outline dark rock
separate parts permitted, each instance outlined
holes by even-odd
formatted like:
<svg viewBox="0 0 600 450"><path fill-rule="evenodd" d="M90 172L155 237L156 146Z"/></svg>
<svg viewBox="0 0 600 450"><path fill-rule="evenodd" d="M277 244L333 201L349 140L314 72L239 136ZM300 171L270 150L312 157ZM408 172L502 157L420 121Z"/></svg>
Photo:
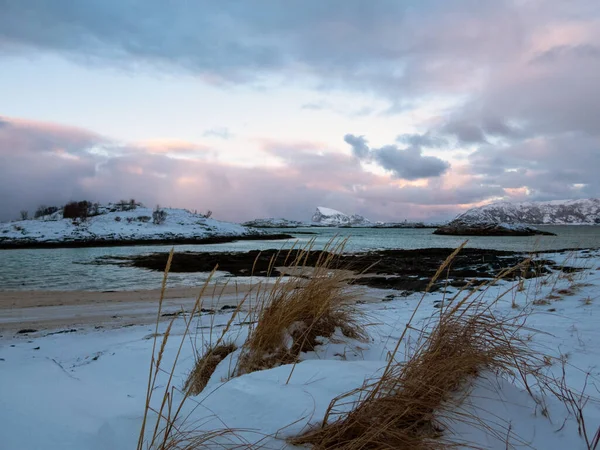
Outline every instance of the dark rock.
<svg viewBox="0 0 600 450"><path fill-rule="evenodd" d="M550 232L540 230L534 227L523 225L494 223L490 222L469 222L461 220L455 220L446 225L438 228L432 233L438 235L478 236L523 236L546 235L555 236L555 234Z"/></svg>
<svg viewBox="0 0 600 450"><path fill-rule="evenodd" d="M349 269L361 274L369 267L368 273L356 279L353 283L377 288L398 290L409 296L412 292L423 292L440 266L455 249L431 248L414 250L384 250L355 254L344 254L337 258L332 268ZM280 275L279 271L273 268L289 265L299 255L298 251L282 252L276 248L261 251L235 252L193 252L175 253L170 271L176 273L210 272L217 264L220 270L235 276L246 276L254 268L254 276ZM516 252L468 248L464 248L455 257L447 272L430 287L431 292L448 285L459 288L466 286L472 278L492 279L504 269L516 266L531 255ZM143 268L163 272L168 258L168 253L153 253L151 254L101 258L96 260L96 264L114 264L122 266ZM547 274L552 269L561 269L553 260L539 258L530 263L526 272L512 272L505 277L511 280L519 276L530 278ZM323 255L323 251L314 251L306 259L306 267L313 267Z"/></svg>
<svg viewBox="0 0 600 450"><path fill-rule="evenodd" d="M48 333L46 336L54 335L58 334L62 334L71 333L77 332L77 329L66 329L68 330L63 330L55 332Z"/></svg>
<svg viewBox="0 0 600 450"><path fill-rule="evenodd" d="M21 329L15 334L25 334L34 333L38 331L39 330L33 329Z"/></svg>
<svg viewBox="0 0 600 450"><path fill-rule="evenodd" d="M223 305L220 309L221 311L228 310L232 310L237 308L237 306L229 305Z"/></svg>

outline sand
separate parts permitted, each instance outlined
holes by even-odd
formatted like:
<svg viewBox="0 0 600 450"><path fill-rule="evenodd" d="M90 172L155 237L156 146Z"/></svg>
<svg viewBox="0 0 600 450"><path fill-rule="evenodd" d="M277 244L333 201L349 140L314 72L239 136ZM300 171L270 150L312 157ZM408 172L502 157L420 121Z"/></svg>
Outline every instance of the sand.
<svg viewBox="0 0 600 450"><path fill-rule="evenodd" d="M160 289L148 290L98 292L86 291L0 291L0 334L12 334L24 329L30 329L51 331L95 327L119 327L154 323L156 319ZM207 310L212 309L218 313L221 308L235 306L248 295L248 304L255 298L257 287L247 284L235 286L211 286L205 291L202 307ZM163 314L171 314L191 309L200 291L200 287L192 288L170 288L166 290L163 306ZM367 302L380 301L387 291L360 287L355 287L361 291L361 300ZM161 320L168 320L170 316L164 316ZM247 304L241 309L246 310Z"/></svg>

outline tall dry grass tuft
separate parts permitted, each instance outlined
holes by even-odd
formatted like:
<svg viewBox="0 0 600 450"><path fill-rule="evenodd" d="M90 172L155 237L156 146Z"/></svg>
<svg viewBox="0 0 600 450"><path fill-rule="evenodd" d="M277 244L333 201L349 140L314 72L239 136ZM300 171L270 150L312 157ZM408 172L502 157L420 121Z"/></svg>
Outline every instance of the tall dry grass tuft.
<svg viewBox="0 0 600 450"><path fill-rule="evenodd" d="M520 374L528 367L531 355L519 332L523 324L522 317L503 319L492 314L489 302L484 303L470 293L462 300L449 304L419 332L412 351L402 363L396 360L397 345L381 378L354 391L349 392L333 400L320 426L292 439L291 443L298 445L312 444L316 449L434 449L450 447L455 444L441 438L446 425L453 420L470 421L465 417L453 417L449 411L460 402L458 393L466 387L469 381L483 371ZM416 331L410 324L406 327Z"/></svg>
<svg viewBox="0 0 600 450"><path fill-rule="evenodd" d="M163 304L169 272L174 253L173 248L170 253L164 273L157 314L144 413L137 446L137 450L152 449L161 450L215 448L215 440L235 436L236 431L227 428L206 432L194 430L186 430L185 423L187 418L181 417L184 405L193 391L191 387L180 389L174 385L174 378L185 340L190 336L194 319L201 311L205 294L218 267L214 268L201 288L193 306L187 314L181 315L184 321L183 328L175 347L175 356L171 365L164 367L164 356L168 342L173 337L172 328L176 318L170 320L159 346L159 327ZM226 335L247 299L246 295L238 304L213 347L213 356L215 350L222 347ZM149 429L149 417L153 415L153 427ZM156 402L153 400L157 391L159 396ZM159 379L166 376L166 380Z"/></svg>
<svg viewBox="0 0 600 450"><path fill-rule="evenodd" d="M221 344L208 347L203 355L196 360L194 367L190 373L184 385L184 390L190 395L197 395L201 393L208 383L217 366L230 354L234 352L237 348L234 343L223 343Z"/></svg>
<svg viewBox="0 0 600 450"><path fill-rule="evenodd" d="M313 267L307 267L306 263L312 250L310 243L296 255L295 259L290 261L282 272L290 275L279 277L271 288L262 291L255 306L255 322L244 345L238 362L237 375L297 362L300 353L313 350L319 343L319 338L329 338L338 330L347 337L357 339L367 338L358 323L358 314L353 304L354 294L347 289L352 277L348 272L340 269L339 257L343 251L346 240L339 241L331 240Z"/></svg>

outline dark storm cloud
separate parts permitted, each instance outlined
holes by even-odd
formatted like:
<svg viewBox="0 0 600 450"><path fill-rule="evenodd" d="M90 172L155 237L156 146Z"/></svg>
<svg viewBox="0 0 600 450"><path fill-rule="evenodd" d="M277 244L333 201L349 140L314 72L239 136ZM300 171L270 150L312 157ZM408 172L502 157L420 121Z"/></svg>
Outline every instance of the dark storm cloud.
<svg viewBox="0 0 600 450"><path fill-rule="evenodd" d="M389 145L379 148L370 149L364 137L348 134L343 138L352 148L353 155L361 160L374 161L383 168L389 171L397 178L408 180L415 180L424 178L437 177L446 172L450 167L449 163L439 158L430 156L424 156L420 146L414 145L401 149L394 145ZM413 135L408 138L416 142L420 140L424 142L431 138L426 137L419 139Z"/></svg>
<svg viewBox="0 0 600 450"><path fill-rule="evenodd" d="M249 80L273 71L296 67L318 76L323 87L342 85L377 91L404 93L451 85L461 85L475 67L473 59L488 59L485 46L496 41L494 30L489 30L488 19L509 27L514 15L507 0L483 3L471 0L457 0L450 5L442 0L413 2L348 0L344 2L300 1L233 2L138 0L61 0L50 2L43 0L3 0L0 4L0 47L57 51L70 56L83 63L99 63L137 68L140 62L160 66L168 65L198 74L206 74L232 81ZM456 24L464 20L469 21L470 33L464 33ZM506 34L501 44L495 44L501 51L515 33Z"/></svg>
<svg viewBox="0 0 600 450"><path fill-rule="evenodd" d="M531 193L531 199L547 200L586 196L597 197L600 193L600 184L596 169L600 166L600 140L580 133L544 138L534 138L501 148L489 145L483 146L469 156L469 172L488 183L514 189L527 188Z"/></svg>

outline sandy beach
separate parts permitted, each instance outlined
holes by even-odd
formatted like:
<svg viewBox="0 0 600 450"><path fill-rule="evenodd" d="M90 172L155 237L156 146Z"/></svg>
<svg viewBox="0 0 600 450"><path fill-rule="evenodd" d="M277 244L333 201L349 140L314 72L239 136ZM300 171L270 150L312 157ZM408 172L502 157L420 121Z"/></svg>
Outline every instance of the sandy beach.
<svg viewBox="0 0 600 450"><path fill-rule="evenodd" d="M4 332L13 333L23 329L50 330L70 329L80 327L117 327L148 324L155 322L160 294L160 289L146 290L99 292L84 291L0 291L0 335ZM256 285L242 284L237 286L210 285L204 292L202 309L218 311L223 308L235 306L247 296L250 305L257 291ZM191 309L200 291L200 287L167 288L162 308L165 320L178 311ZM361 292L361 300L367 302L380 301L388 292L384 290L357 287ZM243 305L243 310L247 309L247 305Z"/></svg>

